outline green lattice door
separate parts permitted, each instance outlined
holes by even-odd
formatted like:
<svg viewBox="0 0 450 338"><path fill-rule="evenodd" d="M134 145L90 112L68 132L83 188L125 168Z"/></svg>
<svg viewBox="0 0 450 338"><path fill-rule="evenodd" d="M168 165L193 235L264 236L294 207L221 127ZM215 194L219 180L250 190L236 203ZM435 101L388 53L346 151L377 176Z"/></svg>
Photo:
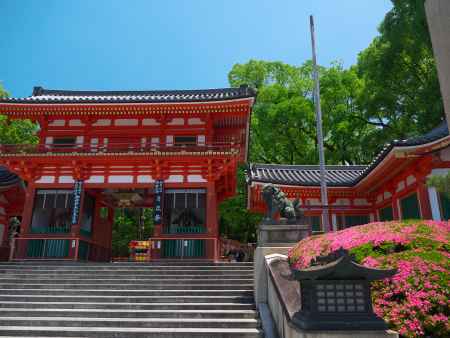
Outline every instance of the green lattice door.
<svg viewBox="0 0 450 338"><path fill-rule="evenodd" d="M380 209L379 213L380 217L380 221L392 221L393 219L393 208L390 206Z"/></svg>
<svg viewBox="0 0 450 338"><path fill-rule="evenodd" d="M27 250L27 256L31 258L60 258L67 257L69 253L70 240L56 239L47 240L43 239L34 239L28 241Z"/></svg>
<svg viewBox="0 0 450 338"><path fill-rule="evenodd" d="M417 194L415 192L414 194L402 199L400 203L401 207L402 219L421 219L420 210Z"/></svg>
<svg viewBox="0 0 450 338"><path fill-rule="evenodd" d="M200 258L205 256L205 240L163 240L162 247L163 258Z"/></svg>
<svg viewBox="0 0 450 338"><path fill-rule="evenodd" d="M445 220L450 220L450 198L445 195L446 194L440 193L440 197L442 214L442 219Z"/></svg>

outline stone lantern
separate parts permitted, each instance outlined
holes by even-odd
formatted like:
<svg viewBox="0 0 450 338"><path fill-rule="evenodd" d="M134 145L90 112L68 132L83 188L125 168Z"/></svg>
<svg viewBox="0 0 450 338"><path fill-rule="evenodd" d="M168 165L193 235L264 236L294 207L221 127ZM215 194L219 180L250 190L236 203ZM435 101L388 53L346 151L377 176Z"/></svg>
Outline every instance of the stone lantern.
<svg viewBox="0 0 450 338"><path fill-rule="evenodd" d="M301 308L292 318L293 323L301 329L310 330L383 330L387 328L385 322L374 313L372 307L370 285L371 281L380 280L395 275L398 270L384 270L365 267L355 262L346 250L342 249L333 254L316 260L317 264L305 269L291 271L290 279L298 280L300 284Z"/></svg>

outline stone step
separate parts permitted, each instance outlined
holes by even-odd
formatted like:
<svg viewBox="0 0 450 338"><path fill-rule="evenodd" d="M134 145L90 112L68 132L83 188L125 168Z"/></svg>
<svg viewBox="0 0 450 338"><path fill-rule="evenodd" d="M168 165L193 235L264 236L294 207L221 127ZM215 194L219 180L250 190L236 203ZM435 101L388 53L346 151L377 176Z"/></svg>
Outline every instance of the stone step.
<svg viewBox="0 0 450 338"><path fill-rule="evenodd" d="M0 266L0 272L17 271L55 271L59 272L68 271L112 271L110 270L119 271L137 271L160 270L168 271L175 270L191 270L214 271L219 270L236 271L245 271L252 270L253 266L186 266L138 266L134 267L130 266L113 267L109 266L69 266L61 267L57 266L53 267L49 266L46 267L42 266L33 267L29 266L18 267L14 266Z"/></svg>
<svg viewBox="0 0 450 338"><path fill-rule="evenodd" d="M55 302L19 301L12 300L0 302L0 309L20 308L27 309L57 309L77 309L81 310L86 309L99 309L106 312L110 310L168 310L172 311L181 310L194 310L198 311L209 310L254 310L256 306L252 303L246 303L226 302L222 303L218 302L212 302L204 303L198 302L194 303L184 302L161 303L153 302L155 303L111 302L62 302Z"/></svg>
<svg viewBox="0 0 450 338"><path fill-rule="evenodd" d="M193 278L116 278L100 278L90 278L86 279L76 278L43 278L37 279L27 278L18 280L14 278L4 278L0 277L0 284L4 285L11 284L15 285L32 284L56 285L67 284L93 284L97 285L101 284L114 285L137 285L141 284L149 285L168 284L172 285L179 284L183 285L186 284L202 284L206 283L205 278L201 277ZM246 284L253 284L253 278L241 278L207 278L207 284L210 285L223 284L227 285Z"/></svg>
<svg viewBox="0 0 450 338"><path fill-rule="evenodd" d="M52 337L84 337L107 338L129 337L130 338L165 338L222 338L263 338L263 331L257 328L244 329L240 328L236 329L204 328L130 328L110 327L106 328L100 327L73 327L69 328L49 326L45 327L7 326L2 326L0 329L0 337L39 337L43 338Z"/></svg>
<svg viewBox="0 0 450 338"><path fill-rule="evenodd" d="M82 276L86 277L93 276L101 277L114 276L144 276L167 275L174 276L189 275L206 276L210 275L219 276L225 275L240 276L253 276L253 271L220 270L209 271L203 270L168 270L150 269L148 270L140 270L118 271L112 270L94 271L82 271L68 270L64 271L44 270L34 270L29 272L20 270L7 272L3 271L0 271L0 275L9 277L10 278L36 277L43 276L59 276L63 277L70 276Z"/></svg>
<svg viewBox="0 0 450 338"><path fill-rule="evenodd" d="M4 262L0 262L0 266L12 266L25 267L23 266L43 267L50 266L50 267L83 266L106 266L111 267L132 266L130 267L139 266L187 266L185 265L194 266L253 266L253 262L217 262L201 260L194 260L180 259L178 260L162 260L147 262L115 262L111 263L99 262L79 262L55 260L55 261L48 260L38 261L26 261Z"/></svg>
<svg viewBox="0 0 450 338"><path fill-rule="evenodd" d="M165 296L158 295L152 296L123 296L117 295L111 296L73 295L69 296L65 295L30 295L26 294L20 295L14 294L6 295L0 294L0 304L5 301L17 301L24 302L28 301L37 302L53 302L57 301L62 302L107 302L114 303L118 302L135 303L209 303L240 303L253 304L253 296L248 296L231 295L225 296L210 295L206 296L202 295L198 295L180 296L181 295Z"/></svg>
<svg viewBox="0 0 450 338"><path fill-rule="evenodd" d="M242 319L257 318L259 314L254 310L226 310L222 309L216 310L207 309L177 310L172 309L168 310L159 309L155 310L132 310L110 309L106 311L103 309L72 309L68 308L56 309L41 308L37 309L23 308L0 308L0 317L68 317L121 318L197 318L201 319L210 318L231 318Z"/></svg>
<svg viewBox="0 0 450 338"><path fill-rule="evenodd" d="M252 328L259 327L260 323L258 319L250 318L244 319L228 318L209 318L205 319L189 318L104 318L82 317L0 317L0 330L2 326L35 326L33 327L46 326L75 327L109 327L148 328Z"/></svg>
<svg viewBox="0 0 450 338"><path fill-rule="evenodd" d="M114 280L119 282L125 279L134 282L150 280L185 280L187 279L203 281L207 283L211 280L216 280L220 279L223 280L234 279L232 280L241 279L248 279L253 278L253 275L167 275L137 276L128 275L126 276L101 276L93 274L91 275L60 275L57 274L53 275L24 275L20 277L12 277L4 274L1 279L3 281L7 280L13 283L17 281L30 282L55 282L69 280L76 280L80 281L87 280L95 282L93 283L101 282L103 280L113 281Z"/></svg>
<svg viewBox="0 0 450 338"><path fill-rule="evenodd" d="M23 262L11 264L0 264L0 337L111 337L206 338L255 338L263 336L253 297L253 263L215 264L198 261L178 262L136 263L129 262L109 264L101 263L43 262Z"/></svg>
<svg viewBox="0 0 450 338"><path fill-rule="evenodd" d="M110 297L149 297L156 296L160 297L185 296L197 297L206 296L223 296L246 297L251 297L254 293L250 290L241 289L219 290L204 289L184 290L172 290L168 289L160 290L135 290L130 288L126 290L100 289L85 289L81 290L75 289L3 289L1 292L1 296L7 296L12 295L19 296L63 296L70 297L74 296L81 297L89 297L87 296L99 297L103 296Z"/></svg>
<svg viewBox="0 0 450 338"><path fill-rule="evenodd" d="M236 289L249 291L253 290L253 284L236 283L232 284L221 283L203 284L196 284L186 283L170 284L162 282L157 283L133 284L89 284L85 283L57 284L30 284L0 283L0 290L19 289L23 290L44 289L61 290L61 292L71 289L83 290L104 289L119 291L132 289L137 291L156 290L195 290L199 289L204 290L204 289L213 290L234 290Z"/></svg>

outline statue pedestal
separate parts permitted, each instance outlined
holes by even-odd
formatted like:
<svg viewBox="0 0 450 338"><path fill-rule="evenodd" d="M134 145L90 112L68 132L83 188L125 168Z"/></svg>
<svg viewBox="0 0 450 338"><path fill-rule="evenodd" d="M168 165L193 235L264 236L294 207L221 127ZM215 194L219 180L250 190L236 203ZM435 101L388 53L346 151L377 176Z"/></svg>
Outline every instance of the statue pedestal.
<svg viewBox="0 0 450 338"><path fill-rule="evenodd" d="M297 242L311 235L311 228L309 225L299 224L260 224L258 230L258 247L290 247L294 246Z"/></svg>

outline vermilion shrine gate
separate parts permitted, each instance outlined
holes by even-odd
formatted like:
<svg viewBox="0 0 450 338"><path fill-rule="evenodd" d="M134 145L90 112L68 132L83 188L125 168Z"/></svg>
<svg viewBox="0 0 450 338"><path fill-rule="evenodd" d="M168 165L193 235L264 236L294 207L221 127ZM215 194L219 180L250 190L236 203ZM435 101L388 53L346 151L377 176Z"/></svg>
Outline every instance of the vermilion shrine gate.
<svg viewBox="0 0 450 338"><path fill-rule="evenodd" d="M114 207L130 206L163 208L161 221L156 225L152 239L157 243L152 251L153 258L188 257L218 259L218 224L217 205L224 199L233 195L236 188L236 170L238 163L246 161L247 155L250 112L255 98L255 92L250 88L243 86L239 88L175 91L81 91L47 90L36 86L31 97L0 99L0 113L15 119L29 119L40 124L39 143L35 145L1 145L0 163L26 183L21 187L14 185L15 192L3 188L3 215L21 217L20 233L16 241L15 259L34 258L47 258L105 260L110 258ZM162 194L155 194L155 184L162 188ZM8 238L5 230L2 238Z"/></svg>

